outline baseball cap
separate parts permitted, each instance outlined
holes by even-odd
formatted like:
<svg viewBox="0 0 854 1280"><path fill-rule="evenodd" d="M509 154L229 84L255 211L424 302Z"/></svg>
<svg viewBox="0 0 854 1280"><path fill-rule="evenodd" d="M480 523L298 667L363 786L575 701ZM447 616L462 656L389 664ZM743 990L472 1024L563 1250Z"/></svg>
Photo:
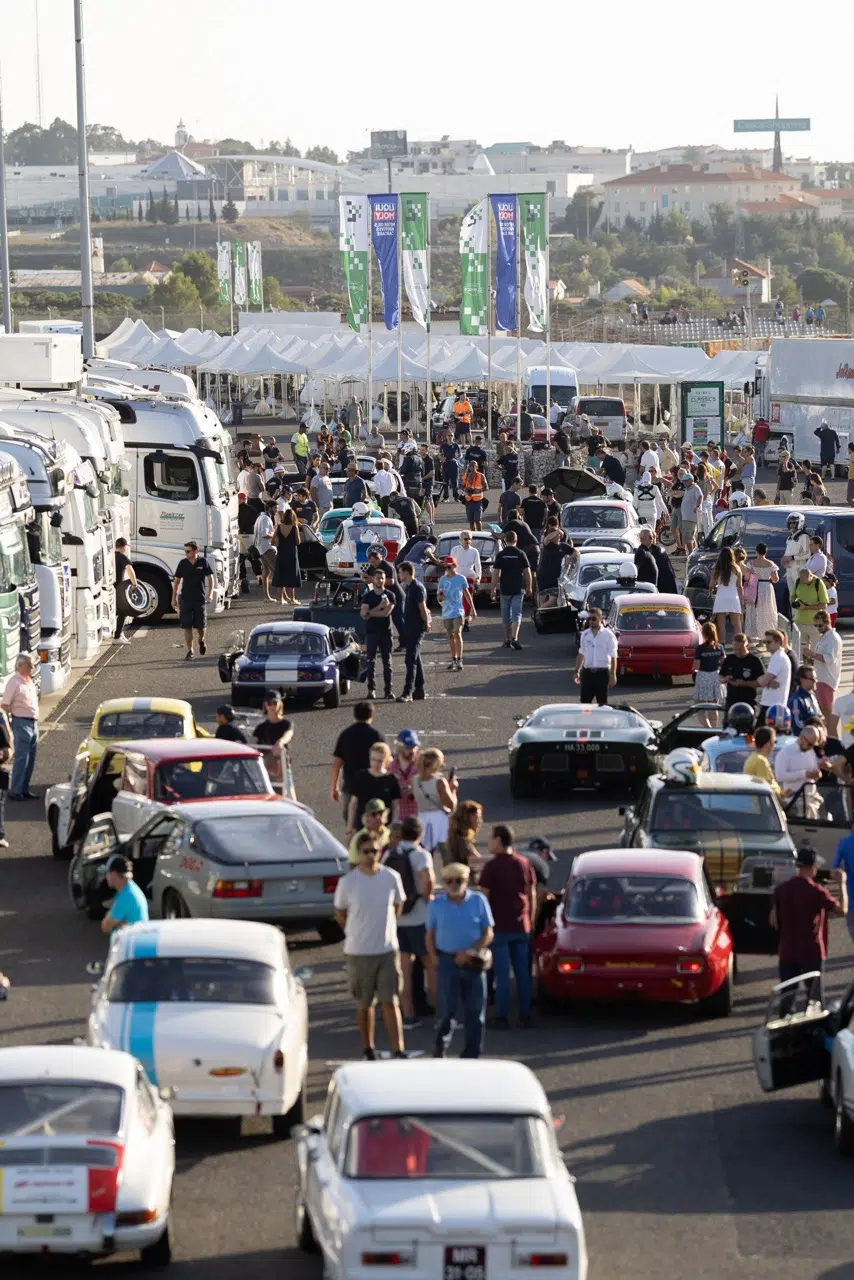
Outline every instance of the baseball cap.
<svg viewBox="0 0 854 1280"><path fill-rule="evenodd" d="M815 865L818 859L818 856L815 849L808 845L804 845L797 850L796 859L797 865L806 867Z"/></svg>
<svg viewBox="0 0 854 1280"><path fill-rule="evenodd" d="M378 798L372 798L367 801L364 810L364 815L380 813L387 813L388 811L386 806L382 799Z"/></svg>
<svg viewBox="0 0 854 1280"><path fill-rule="evenodd" d="M457 559L453 556L448 556L443 558L443 563L447 566L457 567Z"/></svg>
<svg viewBox="0 0 854 1280"><path fill-rule="evenodd" d="M222 704L216 708L216 713L229 721L234 720L234 711L231 704Z"/></svg>
<svg viewBox="0 0 854 1280"><path fill-rule="evenodd" d="M121 875L126 875L131 869L131 864L128 858L122 855L115 855L110 860L107 867L108 871Z"/></svg>
<svg viewBox="0 0 854 1280"><path fill-rule="evenodd" d="M407 748L420 746L420 740L419 736L415 730L407 728L400 731L397 736L396 741Z"/></svg>

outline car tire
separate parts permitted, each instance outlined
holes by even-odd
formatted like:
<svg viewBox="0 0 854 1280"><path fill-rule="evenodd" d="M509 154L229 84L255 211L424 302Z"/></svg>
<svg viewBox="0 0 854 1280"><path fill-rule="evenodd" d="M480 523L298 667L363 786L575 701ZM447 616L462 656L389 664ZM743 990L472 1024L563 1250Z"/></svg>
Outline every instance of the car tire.
<svg viewBox="0 0 854 1280"><path fill-rule="evenodd" d="M152 1244L141 1249L140 1254L141 1261L144 1265L158 1268L168 1266L172 1257L171 1242L168 1221L167 1225L159 1239Z"/></svg>
<svg viewBox="0 0 854 1280"><path fill-rule="evenodd" d="M155 569L144 565L136 565L137 578L149 588L149 601L146 607L135 615L136 619L143 624L161 621L165 614L171 611L171 586L165 576Z"/></svg>
<svg viewBox="0 0 854 1280"><path fill-rule="evenodd" d="M854 1155L854 1123L845 1110L844 1103L844 1092L841 1073L837 1075L834 1093L834 1148L839 1155L847 1158Z"/></svg>
<svg viewBox="0 0 854 1280"><path fill-rule="evenodd" d="M725 980L716 992L702 1001L700 1006L704 1016L712 1018L728 1017L732 1011L734 990L734 964L731 956Z"/></svg>
<svg viewBox="0 0 854 1280"><path fill-rule="evenodd" d="M307 1104L307 1095L306 1078L304 1077L297 1097L293 1105L285 1114L272 1116L272 1125L273 1137L279 1139L285 1139L290 1137L294 1128L304 1123Z"/></svg>
<svg viewBox="0 0 854 1280"><path fill-rule="evenodd" d="M832 1089L829 1078L825 1077L820 1083L819 1098L820 1104L825 1110L835 1111L835 1106Z"/></svg>
<svg viewBox="0 0 854 1280"><path fill-rule="evenodd" d="M316 1255L320 1250L314 1232L310 1217L302 1196L298 1194L295 1204L296 1230L298 1248L304 1253Z"/></svg>
<svg viewBox="0 0 854 1280"><path fill-rule="evenodd" d="M333 687L329 692L323 695L323 704L326 709L336 709L340 706L341 696L341 689L337 672Z"/></svg>
<svg viewBox="0 0 854 1280"><path fill-rule="evenodd" d="M341 942L344 936L344 932L339 924L333 918L316 922L316 930L321 942L325 945L332 945Z"/></svg>
<svg viewBox="0 0 854 1280"><path fill-rule="evenodd" d="M347 695L350 689L350 678L342 674L339 676L340 688L340 692L342 696Z"/></svg>
<svg viewBox="0 0 854 1280"><path fill-rule="evenodd" d="M51 806L48 815L48 821L51 837L51 849L52 855L55 859L60 860L70 861L72 857L72 849L67 845L63 845L59 842L58 833L59 810L57 806Z"/></svg>
<svg viewBox="0 0 854 1280"><path fill-rule="evenodd" d="M532 615L532 619L535 629L538 634L546 634L549 629L544 621L540 610L535 609Z"/></svg>
<svg viewBox="0 0 854 1280"><path fill-rule="evenodd" d="M162 905L162 919L167 920L174 920L187 918L188 914L185 904L179 894L175 890L169 889L163 894Z"/></svg>
<svg viewBox="0 0 854 1280"><path fill-rule="evenodd" d="M530 798L533 793L530 782L527 778L521 779L518 769L513 769L510 774L510 778L509 787L511 795L514 799Z"/></svg>

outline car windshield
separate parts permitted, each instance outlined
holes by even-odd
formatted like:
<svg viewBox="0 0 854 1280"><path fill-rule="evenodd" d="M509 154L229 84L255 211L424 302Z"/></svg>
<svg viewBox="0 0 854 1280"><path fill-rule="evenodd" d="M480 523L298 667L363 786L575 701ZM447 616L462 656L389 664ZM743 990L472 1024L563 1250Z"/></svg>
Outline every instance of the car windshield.
<svg viewBox="0 0 854 1280"><path fill-rule="evenodd" d="M345 1176L354 1179L401 1179L470 1180L544 1177L547 1165L547 1136L543 1120L537 1117L504 1115L470 1115L456 1113L452 1114L390 1116L362 1119L351 1125L345 1161Z"/></svg>
<svg viewBox="0 0 854 1280"><path fill-rule="evenodd" d="M620 507L610 507L570 503L562 511L562 524L564 528L581 531L603 529L620 530L628 527L628 518L625 510Z"/></svg>
<svg viewBox="0 0 854 1280"><path fill-rule="evenodd" d="M373 521L363 525L359 522L350 524L348 532L351 540L369 543L378 540L383 542L400 540L400 529L397 525L384 524Z"/></svg>
<svg viewBox="0 0 854 1280"><path fill-rule="evenodd" d="M656 795L650 826L652 830L665 832L696 831L731 832L735 835L750 833L777 835L782 831L781 817L771 795L745 791L699 791L690 787L665 788Z"/></svg>
<svg viewBox="0 0 854 1280"><path fill-rule="evenodd" d="M636 728L644 723L641 717L633 713L609 708L607 711L553 710L548 709L536 712L529 721L527 727L542 729L561 729L616 730L626 728Z"/></svg>
<svg viewBox="0 0 854 1280"><path fill-rule="evenodd" d="M123 1098L123 1091L120 1086L86 1081L27 1081L0 1085L0 1135L7 1137L76 1135L114 1137L120 1132Z"/></svg>
<svg viewBox="0 0 854 1280"><path fill-rule="evenodd" d="M787 539L786 521L791 513L785 510L776 510L772 507L761 509L751 508L748 514L739 513L731 515L722 520L712 529L707 541L708 546L718 550L724 545L731 545L737 543L749 551L755 551L758 542L779 544Z"/></svg>
<svg viewBox="0 0 854 1280"><path fill-rule="evenodd" d="M685 877L629 874L624 875L586 876L576 880L570 885L565 911L566 918L573 921L623 923L650 923L698 921L702 918L699 900L694 884Z"/></svg>
<svg viewBox="0 0 854 1280"><path fill-rule="evenodd" d="M304 655L324 655L327 651L326 640L322 634L307 631L291 632L263 631L255 634L250 639L249 652L263 654Z"/></svg>
<svg viewBox="0 0 854 1280"><path fill-rule="evenodd" d="M185 732L185 724L184 715L159 711L136 711L128 710L105 713L97 720L93 736L97 738L112 740L126 740L156 738L168 738L179 739L183 737Z"/></svg>
<svg viewBox="0 0 854 1280"><path fill-rule="evenodd" d="M270 789L261 761L250 757L232 758L211 757L198 760L169 761L161 763L156 772L154 787L154 799L168 804L199 799L237 795L267 794Z"/></svg>
<svg viewBox="0 0 854 1280"><path fill-rule="evenodd" d="M663 633L692 632L694 624L692 616L689 610L677 607L657 607L627 606L619 609L616 626L621 632Z"/></svg>
<svg viewBox="0 0 854 1280"><path fill-rule="evenodd" d="M476 533L472 536L471 544L481 557L488 556L492 557L495 553L495 540L493 536L484 534L480 535ZM442 558L450 555L454 546L460 543L460 538L458 534L444 535L439 539L435 551L437 558Z"/></svg>
<svg viewBox="0 0 854 1280"><path fill-rule="evenodd" d="M716 753L711 757L710 766L713 771L718 773L739 774L744 773L744 765L751 752L750 748L737 748L720 753Z"/></svg>
<svg viewBox="0 0 854 1280"><path fill-rule="evenodd" d="M582 586L601 579L616 577L623 561L617 561L598 564L585 564L582 560L577 579Z"/></svg>
<svg viewBox="0 0 854 1280"><path fill-rule="evenodd" d="M106 994L108 1001L120 1003L202 1003L276 1005L276 974L272 967L260 962L236 958L167 956L136 959L117 965L110 974Z"/></svg>
<svg viewBox="0 0 854 1280"><path fill-rule="evenodd" d="M587 592L585 607L589 610L595 607L607 613L613 600L618 596L627 594L633 587L616 585L607 587L595 587Z"/></svg>
<svg viewBox="0 0 854 1280"><path fill-rule="evenodd" d="M206 855L220 864L333 861L346 858L346 852L341 844L318 822L307 813L267 813L224 815L198 822L195 829L196 837Z"/></svg>
<svg viewBox="0 0 854 1280"><path fill-rule="evenodd" d="M349 518L349 512L345 513L336 511L325 515L320 522L319 527L319 531L324 532L334 531L340 526L344 519Z"/></svg>

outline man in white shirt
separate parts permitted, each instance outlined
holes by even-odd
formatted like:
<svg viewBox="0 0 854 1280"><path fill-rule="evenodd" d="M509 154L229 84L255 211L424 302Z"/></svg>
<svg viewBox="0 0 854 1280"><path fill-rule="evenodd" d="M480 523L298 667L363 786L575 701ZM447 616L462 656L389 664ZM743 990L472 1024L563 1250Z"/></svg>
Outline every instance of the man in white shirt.
<svg viewBox="0 0 854 1280"><path fill-rule="evenodd" d="M331 482L329 478L329 468L327 463L322 461L319 465L317 474L312 478L310 485L310 495L318 510L318 514L322 517L333 506L333 491Z"/></svg>
<svg viewBox="0 0 854 1280"><path fill-rule="evenodd" d="M246 494L247 499L256 500L261 496L264 489L264 480L262 474L262 468L250 462L239 474L237 480L237 491Z"/></svg>
<svg viewBox="0 0 854 1280"><path fill-rule="evenodd" d="M557 427L562 411L561 407L553 397L552 399L549 412L549 422L552 427Z"/></svg>
<svg viewBox="0 0 854 1280"><path fill-rule="evenodd" d="M640 443L640 453L639 472L649 471L654 481L660 477L660 463L657 451L651 447L649 441L644 439Z"/></svg>
<svg viewBox="0 0 854 1280"><path fill-rule="evenodd" d="M809 541L809 549L810 553L805 566L817 577L823 579L827 572L828 560L824 551L823 540L821 536L810 536Z"/></svg>
<svg viewBox="0 0 854 1280"><path fill-rule="evenodd" d="M760 722L764 722L764 717L768 707L779 705L786 706L788 702L792 670L790 662L786 654L783 635L779 630L773 629L765 632L765 640L770 656L765 674L758 680L758 686L761 690L759 702L760 710Z"/></svg>
<svg viewBox="0 0 854 1280"><path fill-rule="evenodd" d="M834 711L834 701L841 681L843 642L838 632L831 627L829 612L820 608L814 615L814 628L819 637L812 647L804 650L804 661L811 660L815 666L816 676L816 696L827 723L829 736L837 736L838 717Z"/></svg>
<svg viewBox="0 0 854 1280"><path fill-rule="evenodd" d="M580 684L580 702L591 703L595 699L599 706L607 706L609 689L616 684L617 641L613 632L604 627L601 609L593 608L590 613L588 626L581 635L575 669L575 683Z"/></svg>
<svg viewBox="0 0 854 1280"><path fill-rule="evenodd" d="M379 503L384 515L388 515L388 499L396 488L388 459L379 459L373 481L374 493Z"/></svg>
<svg viewBox="0 0 854 1280"><path fill-rule="evenodd" d="M779 786L791 796L803 787L804 808L799 810L808 819L816 818L820 807L820 800L814 783L820 776L819 762L815 750L821 739L822 731L813 726L806 726L794 741L781 748L777 753L774 769Z"/></svg>
<svg viewBox="0 0 854 1280"><path fill-rule="evenodd" d="M473 598L480 583L482 574L481 560L479 552L473 544L471 531L465 530L460 533L460 541L452 548L451 555L457 560L457 571L467 579ZM463 630L470 631L469 619L465 618Z"/></svg>
<svg viewBox="0 0 854 1280"><path fill-rule="evenodd" d="M274 533L274 526L272 516L276 509L276 503L268 502L264 510L257 518L253 532L253 540L261 558L262 568L262 588L268 600L274 602L269 590L270 579L275 567L277 550L271 545Z"/></svg>

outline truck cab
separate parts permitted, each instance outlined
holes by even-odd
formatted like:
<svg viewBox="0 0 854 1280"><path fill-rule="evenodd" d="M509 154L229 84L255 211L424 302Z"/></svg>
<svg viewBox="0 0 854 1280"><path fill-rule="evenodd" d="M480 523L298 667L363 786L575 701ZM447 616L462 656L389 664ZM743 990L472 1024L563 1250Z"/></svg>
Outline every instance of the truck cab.
<svg viewBox="0 0 854 1280"><path fill-rule="evenodd" d="M3 684L14 671L14 664L19 651L33 654L34 676L38 683L40 674L37 653L40 638L39 625L39 589L29 552L26 529L34 512L25 475L15 459L0 452L0 678Z"/></svg>

